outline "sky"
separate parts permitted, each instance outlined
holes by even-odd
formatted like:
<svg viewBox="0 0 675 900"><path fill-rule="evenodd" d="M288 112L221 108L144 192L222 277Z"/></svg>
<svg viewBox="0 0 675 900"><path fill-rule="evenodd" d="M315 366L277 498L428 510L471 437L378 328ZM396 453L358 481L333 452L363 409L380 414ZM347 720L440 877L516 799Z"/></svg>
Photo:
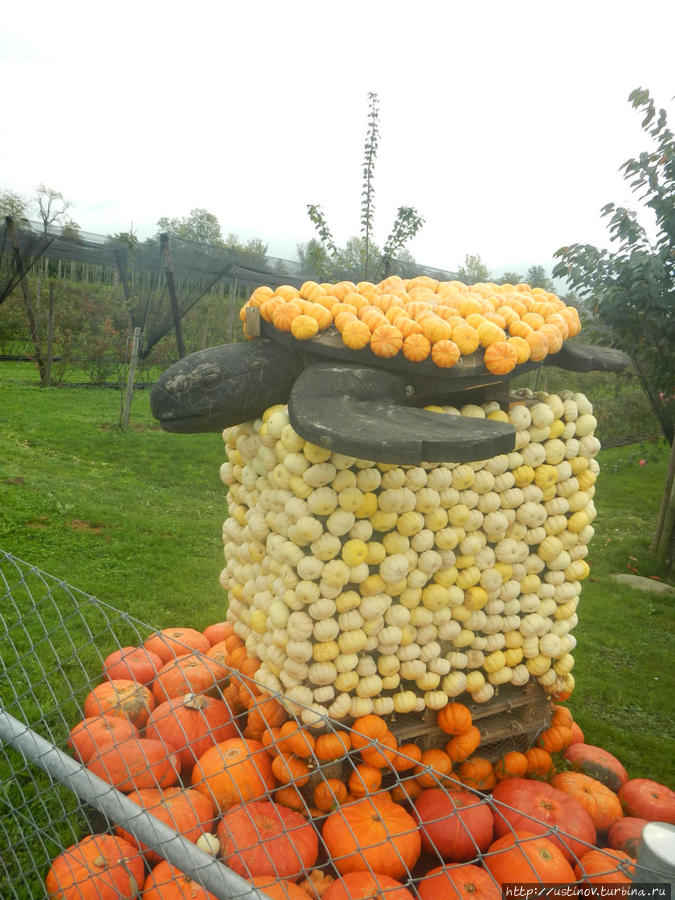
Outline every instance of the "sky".
<svg viewBox="0 0 675 900"><path fill-rule="evenodd" d="M118 0L113 4L34 0L4 8L0 30L3 139L0 143L0 188L30 196L39 183L60 191L71 204L69 213L84 231L105 234L133 229L143 238L155 233L159 217L185 217L196 207L216 214L224 235L263 239L270 255L294 259L297 245L315 236L305 206L319 203L338 244L359 233L363 156L370 90L379 97L379 141L375 172L375 242L384 244L399 206L414 206L426 222L407 249L424 265L456 270L467 254L478 254L494 274L539 264L551 269L555 250L573 241L609 245L600 209L608 201L635 204L618 168L651 145L627 96L636 87L648 88L673 125L675 2L590 0L565 2L417 0L291 0L272 2Z"/></svg>

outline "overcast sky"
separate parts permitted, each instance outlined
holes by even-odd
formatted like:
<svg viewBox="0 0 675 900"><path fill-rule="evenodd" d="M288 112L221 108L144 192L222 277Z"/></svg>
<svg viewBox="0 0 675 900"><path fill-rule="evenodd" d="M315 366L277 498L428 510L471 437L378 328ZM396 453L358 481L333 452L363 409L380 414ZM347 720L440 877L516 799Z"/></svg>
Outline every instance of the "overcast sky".
<svg viewBox="0 0 675 900"><path fill-rule="evenodd" d="M675 2L570 0L564 3L401 0L161 2L117 0L115 4L36 1L4 7L0 32L3 139L0 143L0 187L29 195L40 182L63 193L72 204L70 212L83 230L104 234L134 228L142 238L154 233L159 216L185 216L197 206L216 214L223 232L264 239L273 255L294 258L296 245L314 236L305 204L320 203L339 243L359 232L361 175L369 90L380 95L380 140L375 176L375 240L384 243L399 205L413 205L427 221L409 249L422 264L456 269L466 254L479 254L494 272L540 263L550 268L554 251L567 242L608 243L599 210L607 202L631 198L618 171L623 161L650 147L627 95L637 86L647 87L675 124L673 40L675 33Z"/></svg>

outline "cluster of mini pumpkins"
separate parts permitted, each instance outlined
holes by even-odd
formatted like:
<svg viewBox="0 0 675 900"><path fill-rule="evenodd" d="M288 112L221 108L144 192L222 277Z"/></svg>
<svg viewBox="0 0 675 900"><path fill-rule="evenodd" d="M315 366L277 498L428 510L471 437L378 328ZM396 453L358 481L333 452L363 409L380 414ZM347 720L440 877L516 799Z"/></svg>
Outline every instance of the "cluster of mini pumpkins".
<svg viewBox="0 0 675 900"><path fill-rule="evenodd" d="M482 351L485 368L493 374L503 375L529 360L538 362L559 351L564 340L579 333L580 323L577 310L546 290L523 284L513 285L488 282L468 285L458 281L440 282L427 275L408 279L392 276L379 283L342 281L336 284L307 281L299 288L283 285L274 290L268 286L257 287L240 313L245 326L246 308L257 307L262 318L279 331L287 332L300 341L307 340L334 325L345 346L352 350L370 349L377 357L390 358L399 354L413 363L429 359L442 370L454 366L460 359Z"/></svg>
<svg viewBox="0 0 675 900"><path fill-rule="evenodd" d="M262 662L256 677L272 691L282 693L291 710L309 724L320 725L326 715L339 721L373 712L382 715L439 708L466 691L477 702L488 701L500 684L525 685L532 676L553 696L569 695L573 687L573 635L582 581L588 574L587 548L593 529L598 443L591 403L583 394L564 391L560 395L525 391L512 395L508 410L493 402L455 407L431 407L441 415L464 415L510 422L516 430L515 451L472 463L401 466L350 457L307 442L290 426L286 406L270 407L259 420L228 428L223 432L228 460L221 466L221 478L228 487L229 516L222 526L226 564L219 579L229 594L228 617L251 654Z"/></svg>
<svg viewBox="0 0 675 900"><path fill-rule="evenodd" d="M104 680L90 691L83 704L84 719L73 727L68 742L77 758L133 801L276 900L368 900L380 891L396 900L459 900L476 891L498 900L503 882L540 880L545 883L629 883L639 837L648 821L675 822L675 791L648 779L630 778L621 763L605 749L588 745L566 706L552 704L550 721L529 750L507 752L493 762L480 755L482 737L466 704L453 700L435 714L439 746L423 751L415 742L397 743L392 721L370 713L345 726L333 723L317 736L254 680L261 664L249 656L230 623L220 622L200 633L190 628L167 629L150 636L142 646L117 649L104 660ZM120 823L106 833L90 834L55 857L46 876L49 900L93 900L104 896L124 900L214 900L197 882L161 858L158 848L144 846ZM329 776L337 764L342 775Z"/></svg>

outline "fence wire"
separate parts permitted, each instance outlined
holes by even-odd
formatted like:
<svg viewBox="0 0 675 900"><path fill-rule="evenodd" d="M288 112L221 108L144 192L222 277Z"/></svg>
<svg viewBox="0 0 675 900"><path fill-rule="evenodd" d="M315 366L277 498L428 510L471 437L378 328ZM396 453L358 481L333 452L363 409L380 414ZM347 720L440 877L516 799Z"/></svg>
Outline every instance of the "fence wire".
<svg viewBox="0 0 675 900"><path fill-rule="evenodd" d="M209 705L224 705L234 685L239 694L257 690L255 679L220 662L218 645L198 651L186 636L158 637L166 652L158 674L145 685L132 682L113 696L101 673L110 654L123 649L158 646L155 628L0 550L0 896L9 900L41 898L60 864L62 884L69 878L84 888L85 878L80 869L88 842L110 859L115 847L124 849L123 876L136 881L118 896L140 897L141 884L184 883L181 871L209 889L208 898L266 898L265 887L293 899L292 886L303 883L310 897L319 898L319 885L356 867L378 880L378 861L385 855L411 897L454 896L460 890L459 871L434 839L447 822L442 816L420 822L413 803L421 783L442 793L454 805L460 783L409 755L401 740L396 762L381 768L382 784L371 784L372 768L363 761L391 751L384 743L342 722L326 720L320 732L362 749L328 761L311 745L303 768L290 765L295 756L278 752L281 742L301 740L308 731L291 715L281 735L261 704L257 733L250 713L239 711L204 731L206 751L195 752L195 737L178 713L186 706L206 720ZM89 755L87 740L102 742L94 729L109 706L128 696L139 703L124 708L141 730L125 742L135 746L136 755L120 760L114 740ZM487 811L505 834L513 834L507 806L472 788L468 807ZM490 854L460 816L458 838L468 843L465 858L484 871L498 889L486 863ZM537 831L566 848L573 863L590 845L531 817ZM222 865L195 844L202 835L217 835ZM196 665L207 656L214 683L208 686L194 682ZM355 813L388 822L385 829L364 832ZM280 781L269 735L278 740L277 756L288 769ZM231 756L247 740L248 754L233 769ZM493 752L504 752L504 729L494 731ZM627 868L607 856L607 878ZM506 698L498 715L518 713L517 705ZM182 684L178 697L169 697L169 682ZM489 748L491 722L485 719L483 730ZM170 728L174 733L173 744L160 743ZM117 715L115 728L124 728L128 719ZM398 818L388 819L394 798ZM345 788L355 795L345 804Z"/></svg>

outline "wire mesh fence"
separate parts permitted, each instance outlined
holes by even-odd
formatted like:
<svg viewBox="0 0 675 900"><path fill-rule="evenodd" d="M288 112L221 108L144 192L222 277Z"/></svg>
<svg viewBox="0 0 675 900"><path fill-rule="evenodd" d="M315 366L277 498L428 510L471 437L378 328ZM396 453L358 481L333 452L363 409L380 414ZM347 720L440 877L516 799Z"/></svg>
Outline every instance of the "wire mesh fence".
<svg viewBox="0 0 675 900"><path fill-rule="evenodd" d="M499 897L505 877L502 862L511 859L515 881L578 881L586 870L572 871L582 855L596 848L596 837L525 814L525 824L515 825L511 805L461 783L417 753L440 745L432 722L410 716L390 725L398 738L394 749L385 736L326 719L315 736L273 696L261 692L245 668L225 665L225 641L192 636L190 629L158 633L150 626L0 550L0 897L16 900L52 896L265 898L374 897L410 900L460 896L466 877L482 879ZM493 759L514 747L530 745L546 721L540 694L503 695L474 716L482 735L481 753ZM604 881L630 877L631 860L617 858L600 849L593 872ZM559 855L556 877L543 877L534 856L543 838ZM419 800L421 788L434 801L427 811ZM496 850L493 840L500 834L503 846ZM101 677L106 665L113 682Z"/></svg>

